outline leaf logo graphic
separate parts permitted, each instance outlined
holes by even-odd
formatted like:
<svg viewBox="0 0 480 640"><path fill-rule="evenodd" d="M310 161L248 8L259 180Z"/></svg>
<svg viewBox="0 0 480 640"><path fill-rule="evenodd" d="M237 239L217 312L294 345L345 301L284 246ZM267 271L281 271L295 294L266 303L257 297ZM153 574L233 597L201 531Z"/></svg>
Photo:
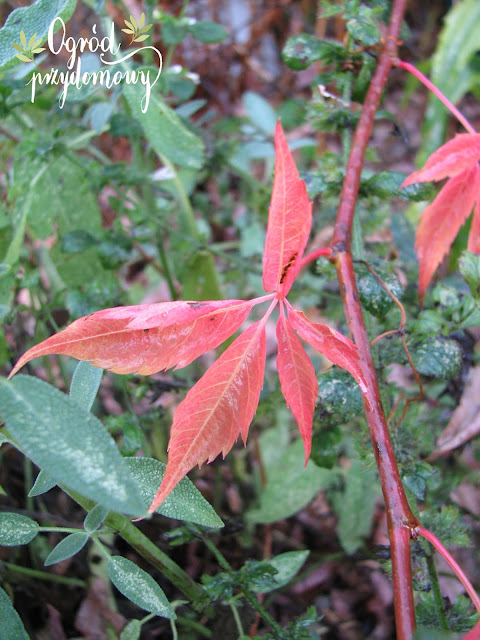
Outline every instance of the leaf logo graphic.
<svg viewBox="0 0 480 640"><path fill-rule="evenodd" d="M34 58L34 55L45 51L45 48L40 48L39 46L41 43L41 39L36 40L36 33L31 37L27 45L27 39L25 34L23 30L20 33L20 39L21 45L15 43L11 43L14 48L21 53L15 55L17 58L24 62L33 62Z"/></svg>
<svg viewBox="0 0 480 640"><path fill-rule="evenodd" d="M153 25L151 24L144 26L145 20L145 14L141 13L138 25L135 19L131 14L130 17L130 21L126 20L124 21L127 28L121 30L124 32L132 36L130 43L131 44L134 42L142 42L146 40L151 34L145 33L150 30Z"/></svg>

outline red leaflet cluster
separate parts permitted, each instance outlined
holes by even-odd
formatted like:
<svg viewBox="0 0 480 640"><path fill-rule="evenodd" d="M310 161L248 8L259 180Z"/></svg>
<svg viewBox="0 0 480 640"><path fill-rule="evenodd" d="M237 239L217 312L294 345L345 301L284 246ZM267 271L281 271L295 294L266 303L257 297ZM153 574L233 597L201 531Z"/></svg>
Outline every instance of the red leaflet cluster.
<svg viewBox="0 0 480 640"><path fill-rule="evenodd" d="M312 209L304 183L300 178L279 122L275 132L275 173L263 263L263 283L268 295L250 301L232 300L201 302L173 302L106 309L79 319L62 331L29 350L18 362L11 375L33 358L49 354L69 355L115 372L149 374L172 367L184 367L200 355L222 343L241 326L253 306L270 300L270 305L263 318L246 329L226 350L187 394L175 411L168 450L168 464L162 483L149 509L152 513L183 477L197 464L212 460L221 452L225 456L240 434L244 442L257 408L264 375L266 346L265 324L276 305L281 306L277 326L278 348L277 365L283 394L297 422L304 445L307 462L311 450L312 424L318 386L314 368L297 335L335 364L349 371L365 392L366 387L356 346L346 337L325 325L311 322L285 299L300 268L312 221Z"/></svg>
<svg viewBox="0 0 480 640"><path fill-rule="evenodd" d="M480 134L467 133L458 135L431 155L423 168L411 174L403 183L403 187L419 182L436 181L449 178L435 199L424 211L416 233L416 248L419 261L419 297L422 302L427 287L435 271L448 251L460 228L473 210L473 218L468 243L468 250L474 253L480 253Z"/></svg>

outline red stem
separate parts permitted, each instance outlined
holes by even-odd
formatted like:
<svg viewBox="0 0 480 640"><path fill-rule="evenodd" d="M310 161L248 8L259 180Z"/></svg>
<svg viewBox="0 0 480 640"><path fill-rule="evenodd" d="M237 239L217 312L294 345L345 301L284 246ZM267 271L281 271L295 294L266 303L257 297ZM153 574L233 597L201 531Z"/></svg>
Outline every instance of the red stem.
<svg viewBox="0 0 480 640"><path fill-rule="evenodd" d="M330 247L321 248L314 251L309 254L303 258L300 264L299 270L301 270L305 265L314 260L320 257L325 257L330 258L332 251Z"/></svg>
<svg viewBox="0 0 480 640"><path fill-rule="evenodd" d="M469 133L476 134L476 131L468 121L455 106L427 77L411 64L400 60L395 60L395 66L402 68L409 72L413 75L429 89L451 112L459 121Z"/></svg>
<svg viewBox="0 0 480 640"><path fill-rule="evenodd" d="M397 640L409 640L413 637L415 622L410 553L410 537L418 524L410 508L401 481L392 446L381 401L377 378L358 294L351 252L351 234L363 163L375 116L393 61L397 55L397 42L407 0L394 0L393 7L384 48L367 94L352 142L332 242L332 259L336 267L347 320L352 337L360 352L363 372L369 389L364 397L364 406L385 502L391 547L392 571Z"/></svg>
<svg viewBox="0 0 480 640"><path fill-rule="evenodd" d="M418 534L422 536L432 544L447 562L453 570L458 578L465 588L473 603L480 615L480 598L462 569L448 551L433 533L426 529L420 526L418 526L416 530Z"/></svg>

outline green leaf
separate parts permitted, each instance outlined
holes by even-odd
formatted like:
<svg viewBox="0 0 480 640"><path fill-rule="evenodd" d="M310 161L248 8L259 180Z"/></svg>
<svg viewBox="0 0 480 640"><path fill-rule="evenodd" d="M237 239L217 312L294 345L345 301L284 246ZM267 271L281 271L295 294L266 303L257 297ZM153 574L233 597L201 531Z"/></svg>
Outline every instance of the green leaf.
<svg viewBox="0 0 480 640"><path fill-rule="evenodd" d="M36 143L41 148L41 141L34 135L16 148L14 160L14 181L9 193L10 200L16 198L16 210L24 216L36 238L45 238L53 233L56 225L60 235L80 229L94 235L101 229L101 215L96 197L92 190L86 171L67 157L50 155L44 156L26 152L27 148ZM23 243L23 231L21 239Z"/></svg>
<svg viewBox="0 0 480 640"><path fill-rule="evenodd" d="M266 466L267 480L267 485L260 495L260 504L258 509L250 511L246 516L251 522L270 523L289 517L304 507L313 499L320 489L326 489L337 475L328 470L318 468L315 464L309 463L305 469L304 464L304 453L302 440L297 440L289 447L279 460L271 465Z"/></svg>
<svg viewBox="0 0 480 640"><path fill-rule="evenodd" d="M185 127L182 121L170 107L164 102L160 96L152 92L147 112L143 114L141 104L145 91L144 87L139 84L123 85L123 92L133 115L141 126L148 141L159 156L164 156L173 163L188 168L198 169L202 167L204 160L204 145L200 138Z"/></svg>
<svg viewBox="0 0 480 640"><path fill-rule="evenodd" d="M188 300L209 300L222 299L222 294L219 287L217 271L212 254L207 251L197 251L185 264L179 276L182 286L182 298Z"/></svg>
<svg viewBox="0 0 480 640"><path fill-rule="evenodd" d="M359 415L362 415L363 407L361 393L358 385L347 371L334 367L318 377L319 388L317 405L315 415L323 422L328 421L329 424L344 424L350 421Z"/></svg>
<svg viewBox="0 0 480 640"><path fill-rule="evenodd" d="M474 254L468 251L464 251L459 261L459 269L462 276L470 288L473 296L477 301L480 296L480 255Z"/></svg>
<svg viewBox="0 0 480 640"><path fill-rule="evenodd" d="M57 389L38 379L20 374L10 381L0 379L0 411L9 432L22 452L48 473L60 484L115 511L123 512L138 517L144 513L143 503L135 483L121 457L113 440L99 420Z"/></svg>
<svg viewBox="0 0 480 640"><path fill-rule="evenodd" d="M303 70L317 60L323 60L326 64L343 60L345 57L345 48L339 43L332 40L321 39L305 33L301 33L288 39L282 51L282 59L287 66L294 70Z"/></svg>
<svg viewBox="0 0 480 640"><path fill-rule="evenodd" d="M137 42L142 42L149 38L151 36L148 34L144 35L141 35L133 39L135 40L132 41Z"/></svg>
<svg viewBox="0 0 480 640"><path fill-rule="evenodd" d="M62 239L61 244L62 251L66 253L79 253L97 244L96 238L90 233L82 229L67 232Z"/></svg>
<svg viewBox="0 0 480 640"><path fill-rule="evenodd" d="M120 556L112 556L108 561L107 568L108 574L110 579L117 589L129 600L141 608L162 617L176 619L175 613L162 590L150 575L129 560Z"/></svg>
<svg viewBox="0 0 480 640"><path fill-rule="evenodd" d="M251 91L248 91L243 94L242 99L243 105L248 116L252 123L265 134L269 136L273 135L278 117L275 111L272 107L263 97L256 93Z"/></svg>
<svg viewBox="0 0 480 640"><path fill-rule="evenodd" d="M340 494L336 493L334 499L334 505L338 518L338 525L337 530L340 542L347 553L352 554L363 544L365 538L370 534L375 503L377 497L380 493L380 488L376 479L376 471L365 469L361 461L354 460L347 474L344 492Z"/></svg>
<svg viewBox="0 0 480 640"><path fill-rule="evenodd" d="M0 640L29 640L29 637L18 614L14 608L10 599L6 592L0 587L0 618L1 622L0 629Z"/></svg>
<svg viewBox="0 0 480 640"><path fill-rule="evenodd" d="M80 361L77 365L72 377L71 385L69 395L72 400L87 411L90 411L98 391L103 373L103 369L93 366L89 363Z"/></svg>
<svg viewBox="0 0 480 640"><path fill-rule="evenodd" d="M101 505L96 505L87 515L84 521L84 527L87 533L90 534L94 533L100 526L110 511L105 507Z"/></svg>
<svg viewBox="0 0 480 640"><path fill-rule="evenodd" d="M125 626L120 635L120 640L139 640L142 626L141 620L132 620Z"/></svg>
<svg viewBox="0 0 480 640"><path fill-rule="evenodd" d="M32 58L31 58L26 55L21 54L17 54L14 56L23 62L27 62L28 63L32 62Z"/></svg>
<svg viewBox="0 0 480 640"><path fill-rule="evenodd" d="M424 375L447 380L455 377L459 374L462 364L462 351L458 341L447 339L440 337L436 337L426 341L411 352L413 361L418 372Z"/></svg>
<svg viewBox="0 0 480 640"><path fill-rule="evenodd" d="M478 50L478 35L480 28L480 3L476 0L463 0L452 5L444 21L444 25L439 37L435 52L432 58L431 80L450 101L457 104L469 89L477 84L477 79L471 68L469 63ZM445 140L447 123L451 114L435 95L430 95L428 105L425 113L422 134L422 146L417 158L418 165L422 166L426 160Z"/></svg>
<svg viewBox="0 0 480 640"><path fill-rule="evenodd" d="M51 489L56 486L56 482L48 473L41 469L35 481L35 482L28 495L28 497L33 497L44 494Z"/></svg>
<svg viewBox="0 0 480 640"><path fill-rule="evenodd" d="M266 593L283 587L288 584L301 568L308 557L310 552L305 550L286 552L275 556L270 560L263 562L276 570L276 572L272 577L273 586L256 588L253 585L251 589L257 593Z"/></svg>
<svg viewBox="0 0 480 640"><path fill-rule="evenodd" d="M23 545L29 543L38 534L39 526L37 522L27 517L20 514L5 512L0 513L0 545L9 546Z"/></svg>
<svg viewBox="0 0 480 640"><path fill-rule="evenodd" d="M209 21L199 21L189 26L188 30L194 37L204 43L215 43L220 42L227 38L229 35L226 29L221 25L217 23Z"/></svg>
<svg viewBox="0 0 480 640"><path fill-rule="evenodd" d="M60 542L50 553L45 560L44 565L49 566L55 564L73 556L81 550L89 540L89 535L84 532L78 532L69 535Z"/></svg>
<svg viewBox="0 0 480 640"><path fill-rule="evenodd" d="M399 197L405 200L416 202L431 200L435 192L435 187L429 183L417 183L401 189L399 188L406 177L405 173L394 171L382 171L362 182L361 187L361 191L362 195L375 195L383 199L391 197Z"/></svg>
<svg viewBox="0 0 480 640"><path fill-rule="evenodd" d="M38 0L30 6L18 8L11 12L0 32L0 71L15 65L15 56L10 43L15 42L20 35L19 31L36 34L41 41L46 39L50 25L56 17L61 17L65 23L72 16L76 5L76 0L57 0L53 2L49 0ZM61 27L61 23L57 20L56 31ZM24 34L21 43L25 42L24 47L26 47L26 39Z"/></svg>
<svg viewBox="0 0 480 640"><path fill-rule="evenodd" d="M366 46L371 46L380 40L381 34L376 21L374 12L369 8L363 5L360 5L357 10L357 15L347 21L346 26L347 30L352 37Z"/></svg>
<svg viewBox="0 0 480 640"><path fill-rule="evenodd" d="M207 527L218 528L225 525L215 512L213 508L205 499L191 481L186 476L174 489L156 511L164 516L198 524ZM165 464L155 459L142 457L132 457L123 459L136 482L146 508L150 505L161 483L166 468Z"/></svg>
<svg viewBox="0 0 480 640"><path fill-rule="evenodd" d="M360 263L355 266L358 290L362 304L371 314L383 320L395 305L394 302L372 273L362 264ZM400 300L403 294L403 289L397 277L393 272L391 265L387 263L376 262L372 266L388 288Z"/></svg>

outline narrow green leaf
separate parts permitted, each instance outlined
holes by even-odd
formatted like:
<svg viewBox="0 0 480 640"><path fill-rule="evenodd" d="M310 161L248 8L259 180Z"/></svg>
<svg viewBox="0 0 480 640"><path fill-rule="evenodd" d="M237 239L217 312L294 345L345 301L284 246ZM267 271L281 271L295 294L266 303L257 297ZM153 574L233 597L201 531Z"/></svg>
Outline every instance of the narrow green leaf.
<svg viewBox="0 0 480 640"><path fill-rule="evenodd" d="M142 28L145 22L145 14L146 13L142 12L140 17L138 25L140 29Z"/></svg>
<svg viewBox="0 0 480 640"><path fill-rule="evenodd" d="M28 495L29 497L33 497L44 494L51 489L56 486L56 482L48 473L41 469L35 481L35 482Z"/></svg>
<svg viewBox="0 0 480 640"><path fill-rule="evenodd" d="M117 589L129 600L141 608L162 617L176 619L175 613L162 590L150 575L129 560L120 556L112 556L108 561L107 568L108 574L110 579Z"/></svg>
<svg viewBox="0 0 480 640"><path fill-rule="evenodd" d="M142 35L135 38L134 41L135 42L142 42L149 38L151 36L148 34L144 35Z"/></svg>
<svg viewBox="0 0 480 640"><path fill-rule="evenodd" d="M87 533L91 534L97 530L100 526L110 511L105 507L100 505L96 505L87 515L84 521L84 527Z"/></svg>
<svg viewBox="0 0 480 640"><path fill-rule="evenodd" d="M76 5L76 0L42 0L38 0L27 7L21 7L11 12L0 32L0 71L15 65L15 56L10 43L18 40L19 36L25 49L26 43L25 32L36 34L40 40L45 40L47 36L49 27L56 17L61 17L65 23L72 16ZM54 27L56 31L62 26L58 19ZM20 28L22 30L23 39L19 33Z"/></svg>
<svg viewBox="0 0 480 640"><path fill-rule="evenodd" d="M14 608L10 599L6 592L0 587L0 618L1 622L0 627L0 640L29 640L29 637L18 614Z"/></svg>
<svg viewBox="0 0 480 640"><path fill-rule="evenodd" d="M121 31L127 34L133 35L135 32L130 29L126 29L128 28L124 29L121 29Z"/></svg>
<svg viewBox="0 0 480 640"><path fill-rule="evenodd" d="M32 62L32 59L25 55L21 54L16 54L18 55L14 56L23 62Z"/></svg>
<svg viewBox="0 0 480 640"><path fill-rule="evenodd" d="M55 564L73 556L79 552L85 545L88 542L89 538L88 534L83 532L78 532L69 535L60 542L51 552L47 557L44 563L45 566L49 566Z"/></svg>
<svg viewBox="0 0 480 640"><path fill-rule="evenodd" d="M36 39L36 32L30 39L28 43L27 49L29 50L32 49Z"/></svg>
<svg viewBox="0 0 480 640"><path fill-rule="evenodd" d="M20 40L22 44L25 49L27 48L27 45L26 36L23 30L21 30L20 35Z"/></svg>
<svg viewBox="0 0 480 640"><path fill-rule="evenodd" d="M0 413L18 447L40 467L50 474L57 482L110 509L136 516L144 515L143 503L135 483L124 463L113 440L99 420L57 389L36 378L20 375L9 381L0 379Z"/></svg>
<svg viewBox="0 0 480 640"><path fill-rule="evenodd" d="M2 512L0 515L0 545L9 546L23 545L28 543L37 535L39 527L37 522L23 515L9 512Z"/></svg>
<svg viewBox="0 0 480 640"><path fill-rule="evenodd" d="M147 112L143 114L141 104L146 90L141 84L123 85L123 91L133 115L141 126L148 141L159 155L163 155L175 164L188 168L199 169L204 164L204 146L199 137L186 128L182 121L153 88Z"/></svg>
<svg viewBox="0 0 480 640"><path fill-rule="evenodd" d="M198 524L207 527L218 528L225 525L215 512L213 508L204 498L189 478L185 477L175 488L156 511L164 516ZM125 458L125 462L137 484L146 508L150 505L162 481L166 468L165 464L155 459L142 457Z"/></svg>
<svg viewBox="0 0 480 640"><path fill-rule="evenodd" d="M87 362L80 361L77 365L73 375L69 394L71 399L86 410L90 411L98 391L103 373L103 369L93 366Z"/></svg>
<svg viewBox="0 0 480 640"><path fill-rule="evenodd" d="M22 53L24 52L24 48L17 44L18 43L11 42L12 46L18 51Z"/></svg>
<svg viewBox="0 0 480 640"><path fill-rule="evenodd" d="M124 23L124 24L132 30L134 30L131 32L135 32L136 30L133 24L127 20L125 18Z"/></svg>
<svg viewBox="0 0 480 640"><path fill-rule="evenodd" d="M215 43L220 42L227 38L229 34L225 28L220 24L209 21L200 21L188 26L190 33L197 39L204 43Z"/></svg>

